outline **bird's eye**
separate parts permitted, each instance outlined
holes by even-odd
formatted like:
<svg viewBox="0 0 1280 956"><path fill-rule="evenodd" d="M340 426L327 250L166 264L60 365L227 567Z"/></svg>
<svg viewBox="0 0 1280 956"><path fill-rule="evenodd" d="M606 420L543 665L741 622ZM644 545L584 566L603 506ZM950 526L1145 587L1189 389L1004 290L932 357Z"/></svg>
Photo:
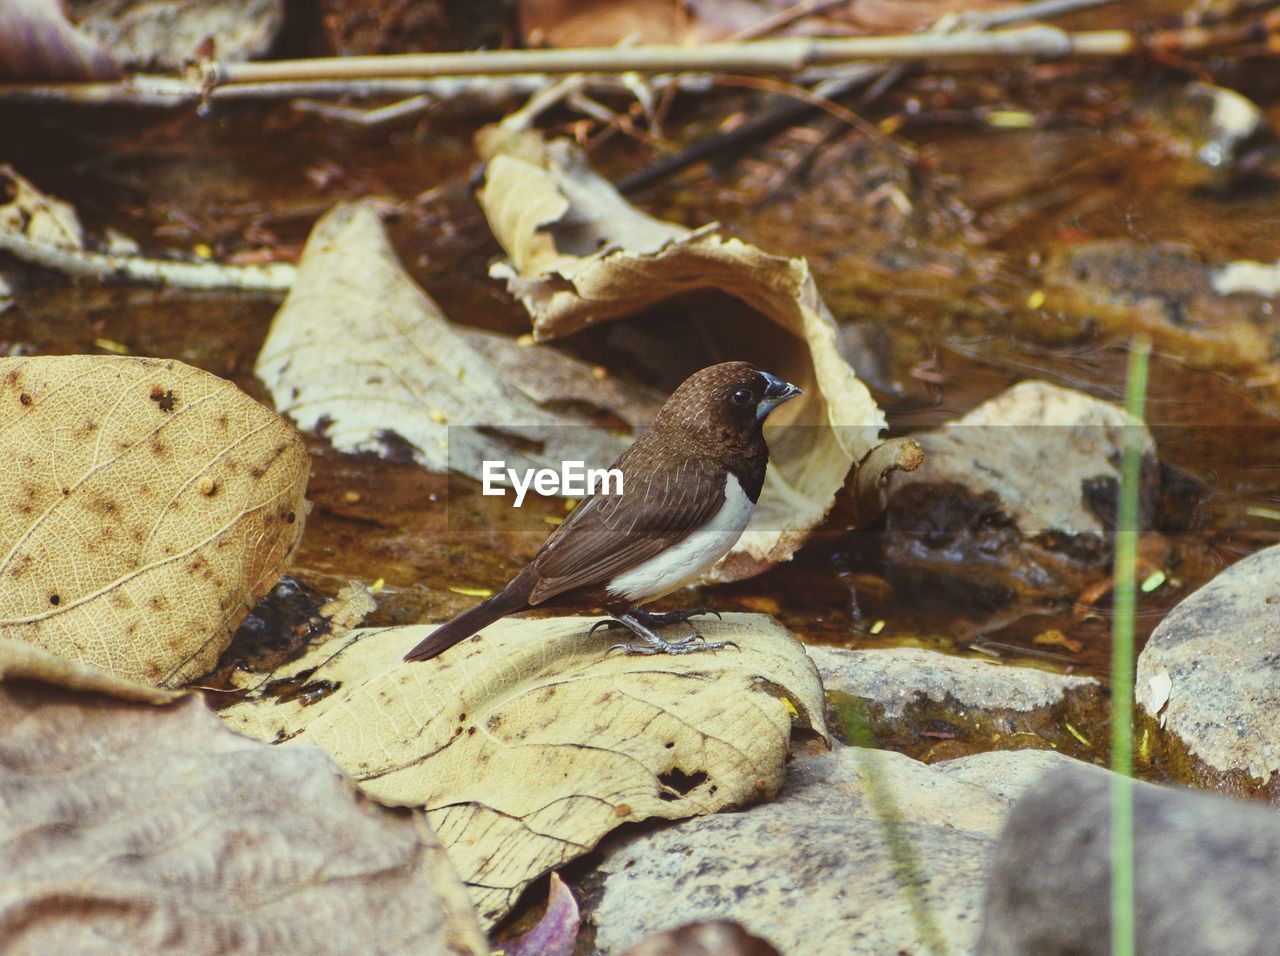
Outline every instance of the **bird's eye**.
<svg viewBox="0 0 1280 956"><path fill-rule="evenodd" d="M731 398L734 403L738 405L743 406L750 404L751 400L751 396L749 391L745 389L738 389L732 394Z"/></svg>

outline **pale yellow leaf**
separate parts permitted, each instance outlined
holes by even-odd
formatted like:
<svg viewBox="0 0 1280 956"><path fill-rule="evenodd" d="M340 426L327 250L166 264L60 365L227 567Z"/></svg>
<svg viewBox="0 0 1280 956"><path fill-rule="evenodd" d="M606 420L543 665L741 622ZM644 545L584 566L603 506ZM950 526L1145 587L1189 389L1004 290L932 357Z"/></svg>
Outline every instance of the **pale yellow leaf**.
<svg viewBox="0 0 1280 956"><path fill-rule="evenodd" d="M320 607L319 612L320 616L329 620L333 631L341 631L356 627L369 615L377 610L377 603L372 589L359 581L352 580L340 589L333 599Z"/></svg>
<svg viewBox="0 0 1280 956"><path fill-rule="evenodd" d="M302 535L309 460L298 434L285 422L225 380L175 361L111 356L0 358L0 521L0 637L25 641L123 677L172 687L211 669L238 622L274 583Z"/></svg>
<svg viewBox="0 0 1280 956"><path fill-rule="evenodd" d="M647 657L607 652L617 633L586 635L593 618L504 619L440 658L424 663L404 663L401 656L431 631L431 625L343 633L272 673L244 677L257 691L220 714L233 728L271 741L319 744L369 792L384 801L424 806L488 925L502 919L531 880L591 850L607 832L625 822L702 814L771 797L780 786L793 724L826 734L820 681L800 642L771 618L733 613L722 622L699 622L708 640L733 639L742 649ZM324 696L297 694L276 701L268 693L276 681L334 689Z"/></svg>
<svg viewBox="0 0 1280 956"><path fill-rule="evenodd" d="M337 450L406 454L430 470L453 470L480 479L484 459L503 459L513 468L559 468L564 459L585 460L593 467L606 467L625 447L625 441L582 420L542 409L540 402L580 395L547 394L538 388L522 388L520 369L529 362L529 351L497 336L482 336L478 350L466 333L450 324L438 307L409 277L396 257L372 201L338 205L315 225L299 265L297 280L276 317L254 370L271 391L277 408L305 429L322 432ZM543 349L543 362L580 366L573 360ZM532 378L535 387L554 378L544 374ZM581 372L554 377L561 380L582 380Z"/></svg>

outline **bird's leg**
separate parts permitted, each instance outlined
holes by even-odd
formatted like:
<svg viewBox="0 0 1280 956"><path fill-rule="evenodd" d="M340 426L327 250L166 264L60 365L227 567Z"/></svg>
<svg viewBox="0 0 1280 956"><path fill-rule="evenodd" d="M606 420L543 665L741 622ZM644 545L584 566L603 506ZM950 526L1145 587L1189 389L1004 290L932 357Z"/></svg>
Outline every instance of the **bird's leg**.
<svg viewBox="0 0 1280 956"><path fill-rule="evenodd" d="M737 648L735 643L728 641L705 642L700 635L695 634L678 641L667 641L654 632L648 625L649 615L633 610L619 615L608 622L602 622L607 626L612 623L617 623L631 631L640 641L613 645L609 650L620 649L628 653L647 655L662 653L679 654L718 650L730 646Z"/></svg>
<svg viewBox="0 0 1280 956"><path fill-rule="evenodd" d="M664 612L648 612L641 609L633 609L630 613L647 628L663 627L676 623L682 623L695 616L714 614L718 619L722 619L720 612L704 607ZM592 625L589 634L598 629L612 630L628 626L616 618L605 618ZM689 639L701 639L702 635L695 630Z"/></svg>
<svg viewBox="0 0 1280 956"><path fill-rule="evenodd" d="M721 614L713 609L705 607L699 607L693 609L664 612L648 612L638 609L630 612L641 621L649 628L667 626L674 623L683 623L692 617L712 614L722 620Z"/></svg>

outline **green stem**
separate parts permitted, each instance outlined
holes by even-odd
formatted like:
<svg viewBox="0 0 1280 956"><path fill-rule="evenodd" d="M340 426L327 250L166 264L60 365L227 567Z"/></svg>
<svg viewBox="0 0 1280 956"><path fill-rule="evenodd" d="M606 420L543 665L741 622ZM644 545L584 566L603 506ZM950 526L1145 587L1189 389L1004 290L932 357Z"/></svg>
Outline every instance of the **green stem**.
<svg viewBox="0 0 1280 956"><path fill-rule="evenodd" d="M1126 387L1126 413L1114 563L1111 723L1113 779L1111 793L1112 956L1131 956L1135 951L1134 846L1134 820L1132 784L1135 586L1138 528L1138 494L1144 443L1143 413L1146 395L1150 341L1140 337L1131 344Z"/></svg>

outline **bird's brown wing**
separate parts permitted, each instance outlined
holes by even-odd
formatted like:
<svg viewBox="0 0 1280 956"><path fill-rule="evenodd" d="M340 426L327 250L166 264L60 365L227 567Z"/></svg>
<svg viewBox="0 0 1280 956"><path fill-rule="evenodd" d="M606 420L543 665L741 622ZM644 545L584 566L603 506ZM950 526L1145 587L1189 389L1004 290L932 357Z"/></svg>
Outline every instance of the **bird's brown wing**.
<svg viewBox="0 0 1280 956"><path fill-rule="evenodd" d="M612 496L595 495L581 503L554 533L531 563L537 579L528 599L531 606L576 588L600 585L658 555L707 523L723 506L726 474L722 467L704 459L686 458L675 462L627 461L623 459L624 493Z"/></svg>

